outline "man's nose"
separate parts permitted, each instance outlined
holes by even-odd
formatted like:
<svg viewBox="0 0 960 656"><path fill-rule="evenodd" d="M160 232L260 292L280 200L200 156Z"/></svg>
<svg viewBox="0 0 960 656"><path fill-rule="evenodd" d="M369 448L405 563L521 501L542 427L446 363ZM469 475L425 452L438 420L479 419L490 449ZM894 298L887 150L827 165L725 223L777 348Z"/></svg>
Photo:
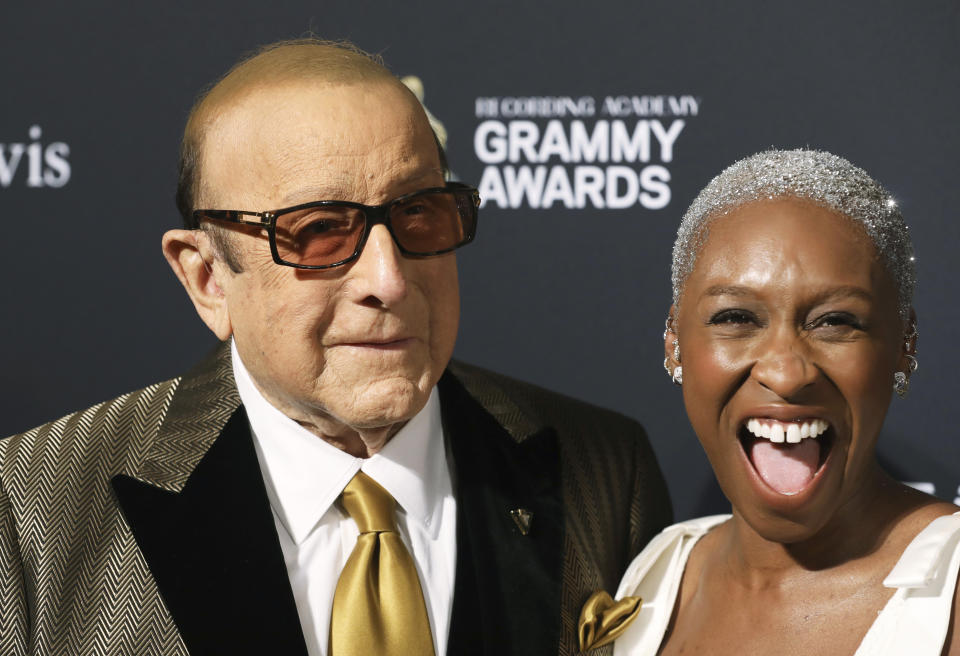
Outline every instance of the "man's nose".
<svg viewBox="0 0 960 656"><path fill-rule="evenodd" d="M819 374L819 368L812 362L809 346L795 330L785 329L768 336L757 348L756 359L751 371L751 376L759 383L783 399L788 400L795 397L805 388L813 383Z"/></svg>
<svg viewBox="0 0 960 656"><path fill-rule="evenodd" d="M362 302L387 307L391 306L404 298L407 292L407 282L404 270L405 260L387 227L383 225L375 225L371 230L360 256L353 264L351 272L354 283L353 294Z"/></svg>

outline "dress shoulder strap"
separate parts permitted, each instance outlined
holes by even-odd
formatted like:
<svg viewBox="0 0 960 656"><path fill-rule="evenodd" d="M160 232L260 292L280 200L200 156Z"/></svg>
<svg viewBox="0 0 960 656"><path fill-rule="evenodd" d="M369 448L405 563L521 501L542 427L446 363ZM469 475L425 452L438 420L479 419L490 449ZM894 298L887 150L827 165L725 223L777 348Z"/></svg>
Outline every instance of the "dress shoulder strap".
<svg viewBox="0 0 960 656"><path fill-rule="evenodd" d="M669 526L653 539L629 566L621 582L616 595L618 599L631 595L640 596L642 603L636 618L617 639L614 645L614 656L625 654L637 656L657 653L672 614L686 562L695 543L712 528L729 519L731 515L717 515L694 519Z"/></svg>
<svg viewBox="0 0 960 656"><path fill-rule="evenodd" d="M952 615L954 594L960 569L960 513L936 518L912 540L884 582L884 586L897 589L874 622L854 656L877 656L909 653L913 656L940 656Z"/></svg>

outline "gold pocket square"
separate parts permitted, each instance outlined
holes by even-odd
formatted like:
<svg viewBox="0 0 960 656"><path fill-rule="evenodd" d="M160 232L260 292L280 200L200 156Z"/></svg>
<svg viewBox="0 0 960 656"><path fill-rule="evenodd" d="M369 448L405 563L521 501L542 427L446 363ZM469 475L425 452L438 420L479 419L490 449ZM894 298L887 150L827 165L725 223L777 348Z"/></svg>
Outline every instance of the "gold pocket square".
<svg viewBox="0 0 960 656"><path fill-rule="evenodd" d="M606 591L596 591L590 597L582 609L578 624L578 632L580 651L585 652L608 644L617 638L637 616L642 605L642 598L635 596L628 596L615 602Z"/></svg>

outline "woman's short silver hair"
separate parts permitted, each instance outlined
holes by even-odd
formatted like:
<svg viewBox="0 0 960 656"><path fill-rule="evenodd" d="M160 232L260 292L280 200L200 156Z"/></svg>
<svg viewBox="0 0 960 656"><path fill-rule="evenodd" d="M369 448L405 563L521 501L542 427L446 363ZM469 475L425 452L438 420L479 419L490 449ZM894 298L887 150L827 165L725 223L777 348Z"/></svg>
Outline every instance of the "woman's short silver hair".
<svg viewBox="0 0 960 656"><path fill-rule="evenodd" d="M673 302L678 306L685 281L693 270L697 256L707 239L709 222L753 201L790 197L808 200L842 214L863 226L884 265L895 281L898 292L898 308L904 324L908 321L916 275L914 251L908 230L896 202L889 192L863 170L843 158L824 151L799 149L764 151L738 161L716 176L696 197L682 219L673 249L672 272Z"/></svg>

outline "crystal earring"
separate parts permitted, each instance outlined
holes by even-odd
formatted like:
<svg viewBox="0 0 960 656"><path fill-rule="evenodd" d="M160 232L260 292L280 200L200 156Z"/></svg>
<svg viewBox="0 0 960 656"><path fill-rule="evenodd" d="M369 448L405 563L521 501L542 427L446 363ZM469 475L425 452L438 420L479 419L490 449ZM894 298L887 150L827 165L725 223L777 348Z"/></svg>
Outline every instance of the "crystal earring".
<svg viewBox="0 0 960 656"><path fill-rule="evenodd" d="M915 353L916 351L916 344L919 335L917 323L914 321L910 323L910 332L904 335L904 348L908 351L912 348Z"/></svg>
<svg viewBox="0 0 960 656"><path fill-rule="evenodd" d="M678 385L683 385L683 374L681 365L677 365L674 369L671 376L672 382Z"/></svg>
<svg viewBox="0 0 960 656"><path fill-rule="evenodd" d="M898 371L894 373L894 378L893 389L899 398L903 399L907 397L909 390L909 381L905 372Z"/></svg>
<svg viewBox="0 0 960 656"><path fill-rule="evenodd" d="M665 370L673 383L680 385L682 385L682 366L678 365L671 370L669 363L669 358L664 358L663 365Z"/></svg>

